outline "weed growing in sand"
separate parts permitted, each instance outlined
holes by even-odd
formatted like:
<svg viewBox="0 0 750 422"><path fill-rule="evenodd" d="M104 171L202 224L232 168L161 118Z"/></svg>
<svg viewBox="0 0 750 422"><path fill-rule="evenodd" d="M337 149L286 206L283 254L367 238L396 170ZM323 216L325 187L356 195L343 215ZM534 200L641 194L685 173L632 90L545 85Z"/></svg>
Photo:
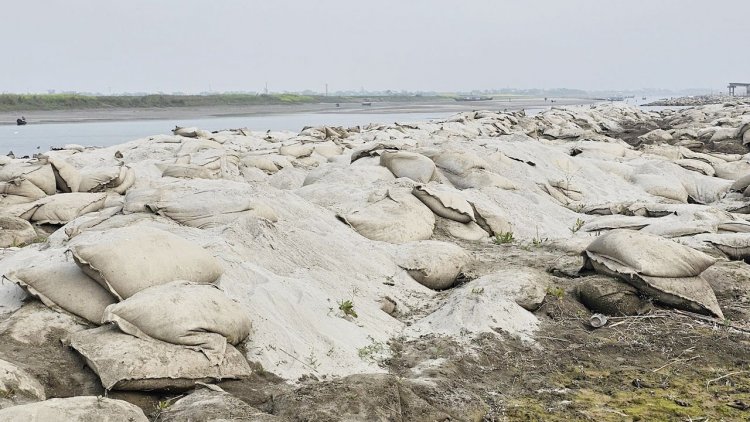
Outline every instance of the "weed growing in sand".
<svg viewBox="0 0 750 422"><path fill-rule="evenodd" d="M320 365L320 363L318 360L313 350L307 358L307 362L308 366L312 368L316 372Z"/></svg>
<svg viewBox="0 0 750 422"><path fill-rule="evenodd" d="M345 316L349 316L357 319L358 315L354 309L354 305L352 301L350 300L345 300L347 301L342 301L338 302L339 310L341 310Z"/></svg>
<svg viewBox="0 0 750 422"><path fill-rule="evenodd" d="M377 342L370 336L367 337L373 342L369 345L358 349L358 355L360 359L373 362L377 362L379 356L385 352L385 345L381 342Z"/></svg>
<svg viewBox="0 0 750 422"><path fill-rule="evenodd" d="M12 399L16 394L15 390L11 387L7 387L9 388L6 390L0 389L0 398L7 399Z"/></svg>
<svg viewBox="0 0 750 422"><path fill-rule="evenodd" d="M580 230L585 223L585 221L579 218L578 218L570 229L572 233L575 233Z"/></svg>
<svg viewBox="0 0 750 422"><path fill-rule="evenodd" d="M548 238L541 238L539 235L538 226L536 229L536 235L532 240L532 245L537 248L541 247L544 243L548 241Z"/></svg>
<svg viewBox="0 0 750 422"><path fill-rule="evenodd" d="M154 421L156 422L160 420L162 412L166 411L172 404L172 402L178 397L174 397L169 399L159 401L159 402L154 405L155 410L154 415Z"/></svg>
<svg viewBox="0 0 750 422"><path fill-rule="evenodd" d="M502 232L500 233L495 235L493 242L496 244L508 244L514 242L515 240L513 232Z"/></svg>
<svg viewBox="0 0 750 422"><path fill-rule="evenodd" d="M471 293L476 295L480 295L484 293L484 287L480 288L473 288L471 289Z"/></svg>
<svg viewBox="0 0 750 422"><path fill-rule="evenodd" d="M546 289L546 293L549 295L556 297L558 300L562 300L562 299L564 295L564 291L562 288L555 286L551 286Z"/></svg>

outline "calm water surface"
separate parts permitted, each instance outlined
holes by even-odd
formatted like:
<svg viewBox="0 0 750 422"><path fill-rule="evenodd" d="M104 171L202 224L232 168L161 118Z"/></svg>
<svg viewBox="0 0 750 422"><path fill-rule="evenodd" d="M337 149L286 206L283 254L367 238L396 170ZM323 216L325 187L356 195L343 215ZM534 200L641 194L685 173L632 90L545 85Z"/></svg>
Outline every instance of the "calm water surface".
<svg viewBox="0 0 750 422"><path fill-rule="evenodd" d="M78 144L86 146L110 146L157 134L170 134L175 125L184 126L195 126L210 131L235 128L248 128L255 131L276 130L298 131L307 126L325 125L336 126L352 126L371 123L392 123L397 121L403 123L423 121L448 117L455 113L441 112L427 113L369 114L354 113L346 114L307 113L232 117L218 117L195 119L141 120L95 122L36 124L22 126L0 125L0 154L6 154L11 150L18 156L47 151L52 147L60 147L66 144Z"/></svg>
<svg viewBox="0 0 750 422"><path fill-rule="evenodd" d="M194 126L210 131L235 128L248 128L255 131L276 130L298 131L307 126L327 125L334 126L352 126L373 123L405 123L447 118L456 112L435 111L426 113L406 113L384 114L360 113L304 113L203 118L193 119L137 120L40 124L31 124L23 126L0 125L0 154L6 154L12 150L16 156L30 155L36 152L44 152L53 147L60 147L66 144L78 144L86 146L110 146L157 134L169 134L175 125L187 127ZM535 107L525 109L527 115L534 115L551 107ZM632 105L641 105L647 101L630 99L624 103ZM647 109L656 110L667 108L677 109L683 107L643 107Z"/></svg>

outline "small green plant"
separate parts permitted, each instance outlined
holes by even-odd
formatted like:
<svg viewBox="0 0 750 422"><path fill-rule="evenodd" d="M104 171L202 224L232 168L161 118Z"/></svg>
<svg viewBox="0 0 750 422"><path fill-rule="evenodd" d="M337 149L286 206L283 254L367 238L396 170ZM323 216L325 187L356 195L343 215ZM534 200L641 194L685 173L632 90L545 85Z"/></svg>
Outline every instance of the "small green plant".
<svg viewBox="0 0 750 422"><path fill-rule="evenodd" d="M585 221L579 218L577 218L577 219L573 225L570 229L572 233L575 233L580 230L585 223Z"/></svg>
<svg viewBox="0 0 750 422"><path fill-rule="evenodd" d="M484 293L484 287L480 288L473 288L471 289L471 293L476 295L480 295Z"/></svg>
<svg viewBox="0 0 750 422"><path fill-rule="evenodd" d="M320 362L318 361L314 351L311 351L310 355L307 359L307 363L311 368L317 372L318 367L320 366Z"/></svg>
<svg viewBox="0 0 750 422"><path fill-rule="evenodd" d="M171 400L162 400L155 404L155 409L158 411L163 411L168 409L171 405Z"/></svg>
<svg viewBox="0 0 750 422"><path fill-rule="evenodd" d="M548 241L548 238L541 238L539 235L538 226L536 229L536 235L532 240L532 245L537 248L541 247L544 243Z"/></svg>
<svg viewBox="0 0 750 422"><path fill-rule="evenodd" d="M562 300L564 293L565 293L563 289L557 286L551 286L546 289L546 293L549 295L556 297L558 300Z"/></svg>
<svg viewBox="0 0 750 422"><path fill-rule="evenodd" d="M495 244L508 244L514 242L515 240L513 232L508 231L510 232L502 232L498 234L496 234L494 240L493 240Z"/></svg>
<svg viewBox="0 0 750 422"><path fill-rule="evenodd" d="M0 389L0 398L8 399L12 399L16 394L14 389L12 387L8 387L8 389L6 390Z"/></svg>
<svg viewBox="0 0 750 422"><path fill-rule="evenodd" d="M354 318L358 318L358 316L355 310L354 309L354 305L352 301L353 300L348 300L344 301L340 301L338 304L339 306L339 310L341 310L345 316L349 316Z"/></svg>
<svg viewBox="0 0 750 422"><path fill-rule="evenodd" d="M369 345L358 349L358 355L360 359L374 362L378 362L378 357L385 352L385 345L381 342L377 342L370 336L367 337L373 342Z"/></svg>

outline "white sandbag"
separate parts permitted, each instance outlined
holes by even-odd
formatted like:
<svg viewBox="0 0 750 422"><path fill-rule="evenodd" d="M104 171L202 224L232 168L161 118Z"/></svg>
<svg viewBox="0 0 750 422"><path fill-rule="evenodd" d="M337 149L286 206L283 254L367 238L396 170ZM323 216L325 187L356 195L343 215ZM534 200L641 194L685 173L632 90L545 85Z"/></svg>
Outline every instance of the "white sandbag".
<svg viewBox="0 0 750 422"><path fill-rule="evenodd" d="M78 144L65 144L63 147L64 150L67 150L79 152L84 152L86 148L82 145Z"/></svg>
<svg viewBox="0 0 750 422"><path fill-rule="evenodd" d="M355 186L368 186L380 181L394 180L394 176L388 169L378 166L359 166L347 165L343 167L329 165L325 165L311 171L307 175L303 183L303 187L309 185L316 183L324 183L328 184L341 183L351 184Z"/></svg>
<svg viewBox="0 0 750 422"><path fill-rule="evenodd" d="M189 164L171 164L162 166L162 177L189 178L218 179L220 176L218 172L199 165Z"/></svg>
<svg viewBox="0 0 750 422"><path fill-rule="evenodd" d="M279 148L279 154L286 156L293 157L297 159L308 157L313 153L315 146L314 144L292 144L290 145L286 145Z"/></svg>
<svg viewBox="0 0 750 422"><path fill-rule="evenodd" d="M428 185L416 185L411 193L437 215L446 218L463 223L467 223L475 220L473 210L471 206L461 195L459 191L445 186L432 183Z"/></svg>
<svg viewBox="0 0 750 422"><path fill-rule="evenodd" d="M238 350L228 344L220 365L214 365L203 353L181 346L159 341L141 339L121 332L115 327L110 325L74 333L69 338L70 346L85 358L88 366L98 375L104 388L108 390L182 390L192 388L197 382L208 383L229 379L240 379L251 375L251 370L247 361Z"/></svg>
<svg viewBox="0 0 750 422"><path fill-rule="evenodd" d="M51 195L55 194L56 190L56 186L55 175L51 165L46 160L30 162L16 161L0 166L0 182L7 182L19 178L29 180L46 194Z"/></svg>
<svg viewBox="0 0 750 422"><path fill-rule="evenodd" d="M546 296L547 287L549 276L545 272L531 268L509 268L492 273L473 280L469 285L476 291L489 287L504 292L504 296L512 300L525 309L532 312L537 310L542 304Z"/></svg>
<svg viewBox="0 0 750 422"><path fill-rule="evenodd" d="M476 223L472 221L468 223L463 223L439 217L436 217L436 229L444 232L450 236L459 239L469 241L480 241L487 240L489 236L488 232Z"/></svg>
<svg viewBox="0 0 750 422"><path fill-rule="evenodd" d="M506 212L494 201L478 190L470 189L461 192L465 197L472 207L476 222L479 226L491 236L498 235L504 233L512 232L513 228L507 217Z"/></svg>
<svg viewBox="0 0 750 422"><path fill-rule="evenodd" d="M215 282L223 271L216 259L207 251L174 234L150 227L125 227L99 232L89 231L78 236L70 249L76 262L84 272L110 291L119 299L125 299L146 288L178 280L209 284Z"/></svg>
<svg viewBox="0 0 750 422"><path fill-rule="evenodd" d="M442 170L453 175L463 175L472 170L480 170L487 169L491 166L486 161L474 153L465 151L444 151L446 152L441 152L431 157L437 167Z"/></svg>
<svg viewBox="0 0 750 422"><path fill-rule="evenodd" d="M655 277L634 273L631 269L600 255L589 254L588 257L592 266L597 272L619 278L634 286L643 293L652 297L662 303L678 308L693 312L712 315L720 319L724 318L715 295L709 284L699 275L683 277Z"/></svg>
<svg viewBox="0 0 750 422"><path fill-rule="evenodd" d="M591 243L586 250L588 256L596 255L619 264L617 271L626 274L636 273L647 276L658 277L687 277L696 276L715 263L715 259L701 252L675 242L654 235L628 230L613 230L601 236Z"/></svg>
<svg viewBox="0 0 750 422"><path fill-rule="evenodd" d="M157 202L161 200L162 193L161 189L155 188L139 188L137 189L130 189L125 196L125 202L123 206L123 213L126 214L144 212L150 212L146 204Z"/></svg>
<svg viewBox="0 0 750 422"><path fill-rule="evenodd" d="M737 181L744 176L750 173L750 162L741 159L740 161L728 162L716 165L714 165L715 172L715 176L720 178Z"/></svg>
<svg viewBox="0 0 750 422"><path fill-rule="evenodd" d="M119 177L113 182L113 186L111 189L111 191L121 195L125 194L128 189L133 186L136 180L136 173L134 169L127 166L122 166Z"/></svg>
<svg viewBox="0 0 750 422"><path fill-rule="evenodd" d="M7 204L10 202L16 203L31 202L48 196L42 190L29 180L19 178L4 182L0 182L0 195L3 197L0 203ZM8 201L6 196L14 196L18 197L19 201Z"/></svg>
<svg viewBox="0 0 750 422"><path fill-rule="evenodd" d="M44 401L16 406L0 410L0 421L17 421L40 422L50 421L81 422L101 421L112 422L148 422L149 420L139 407L122 400L118 400L97 396L79 396L67 398L55 398Z"/></svg>
<svg viewBox="0 0 750 422"><path fill-rule="evenodd" d="M750 233L750 222L742 220L736 220L734 221L728 221L718 224L716 228L717 228L718 233L726 232L735 233Z"/></svg>
<svg viewBox="0 0 750 422"><path fill-rule="evenodd" d="M31 242L37 237L37 233L28 221L22 218L11 215L4 214L0 214L0 248L6 248L16 246L21 246Z"/></svg>
<svg viewBox="0 0 750 422"><path fill-rule="evenodd" d="M749 185L750 187L750 173L744 175L738 179L731 185L730 190L734 192L742 192L746 190Z"/></svg>
<svg viewBox="0 0 750 422"><path fill-rule="evenodd" d="M241 160L241 166L245 168L253 168L261 170L267 174L271 174L275 173L280 170L284 166L279 165L274 159L269 156L265 155L258 156L254 155L245 155Z"/></svg>
<svg viewBox="0 0 750 422"><path fill-rule="evenodd" d="M647 226L653 222L652 219L640 216L614 215L606 215L593 218L586 222L581 228L584 232L596 232L608 230L623 229L638 230Z"/></svg>
<svg viewBox="0 0 750 422"><path fill-rule="evenodd" d="M405 151L393 152L384 151L380 157L380 165L389 169L397 178L404 177L408 178L418 183L427 183L432 179L435 171L435 165L432 160L420 154Z"/></svg>
<svg viewBox="0 0 750 422"><path fill-rule="evenodd" d="M167 284L151 287L141 291L121 302L106 307L101 323L114 323L124 332L143 339L155 339L184 346L203 352L212 364L220 365L225 355L227 343L237 345L249 335L251 323L246 311L237 303L227 297L223 291L214 285L198 284L182 281L176 281Z"/></svg>
<svg viewBox="0 0 750 422"><path fill-rule="evenodd" d="M88 214L78 218L65 225L63 228L64 233L68 238L64 240L72 239L81 233L85 231L101 225L120 213L122 209L121 205L118 206L106 207L100 211ZM53 241L57 235L57 231L51 236Z"/></svg>
<svg viewBox="0 0 750 422"><path fill-rule="evenodd" d="M198 388L193 392L177 400L167 409L159 413L159 422L182 422L186 421L197 422L227 422L231 421L260 422L283 422L287 419L262 412L215 385L206 385L205 388Z"/></svg>
<svg viewBox="0 0 750 422"><path fill-rule="evenodd" d="M727 255L730 259L739 259L744 260L750 258L750 233L745 233L739 232L737 233L733 233L713 234L702 236L699 239L709 243Z"/></svg>
<svg viewBox="0 0 750 422"><path fill-rule="evenodd" d="M511 190L518 189L518 185L509 179L506 178L489 170L479 169L471 169L460 175L456 175L448 172L445 173L445 177L458 189L482 188L494 187Z"/></svg>
<svg viewBox="0 0 750 422"><path fill-rule="evenodd" d="M689 222L683 222L670 220L666 221L659 221L662 219L659 219L640 230L643 233L647 233L666 238L675 238L687 236L693 236L698 234L709 233L713 232L710 224L706 224L699 221Z"/></svg>
<svg viewBox="0 0 750 422"><path fill-rule="evenodd" d="M689 197L694 203L703 204L709 204L718 201L726 195L731 186L732 182L728 180L715 177L704 176L697 173L686 176L683 180L683 185Z"/></svg>
<svg viewBox="0 0 750 422"><path fill-rule="evenodd" d="M112 166L108 167L100 167L84 169L80 171L80 177L79 192L100 192L110 187L115 186L115 182L120 176L123 167L119 166Z"/></svg>
<svg viewBox="0 0 750 422"><path fill-rule="evenodd" d="M177 126L171 131L176 135L191 138L195 138L202 137L206 138L210 136L210 132L205 131L197 128L198 127L181 127Z"/></svg>
<svg viewBox="0 0 750 422"><path fill-rule="evenodd" d="M675 161L675 165L676 164L688 170L695 171L707 176L714 176L715 172L714 168L709 164L703 161L695 159L681 159Z"/></svg>
<svg viewBox="0 0 750 422"><path fill-rule="evenodd" d="M147 203L147 208L156 214L164 216L187 226L205 229L226 225L245 215L255 216L273 222L278 221L278 216L272 208L255 200L238 195L216 191L200 191L202 192L186 193L182 197L171 200L166 200Z"/></svg>
<svg viewBox="0 0 750 422"><path fill-rule="evenodd" d="M645 143L649 144L654 143L658 144L661 143L667 143L673 140L672 135L668 132L662 129L656 129L638 137L638 139Z"/></svg>
<svg viewBox="0 0 750 422"><path fill-rule="evenodd" d="M688 194L682 183L676 178L670 175L664 174L634 174L631 178L632 182L640 187L648 193L652 195L661 197L683 203L687 203Z"/></svg>
<svg viewBox="0 0 750 422"><path fill-rule="evenodd" d="M382 196L370 198L367 204L355 210L338 216L348 224L359 234L369 239L393 243L402 243L411 241L428 239L432 236L435 224L435 216L429 209L412 195L398 189L389 189Z"/></svg>
<svg viewBox="0 0 750 422"><path fill-rule="evenodd" d="M435 290L441 290L451 287L462 270L469 260L469 256L461 247L451 243L436 241L426 240L424 241L410 242L399 245L394 258L397 265L405 270L417 281L423 285Z"/></svg>
<svg viewBox="0 0 750 422"><path fill-rule="evenodd" d="M26 371L13 363L0 359L0 391L3 395L0 395L0 409L23 404L45 400L45 391L40 382Z"/></svg>
<svg viewBox="0 0 750 422"><path fill-rule="evenodd" d="M83 318L97 325L101 324L103 314L106 307L118 301L98 283L83 273L75 263L53 262L55 263L43 263L7 273L3 277L17 284L23 288L30 294L38 298L47 306L59 312L66 311Z"/></svg>
<svg viewBox="0 0 750 422"><path fill-rule="evenodd" d="M340 156L344 152L344 148L330 141L320 143L316 143L314 148L314 152L328 159Z"/></svg>
<svg viewBox="0 0 750 422"><path fill-rule="evenodd" d="M106 194L100 193L66 193L50 196L42 199L36 202L41 206L32 214L31 221L40 224L51 224L58 225L65 224L78 217L85 214L101 210L104 206L106 198Z"/></svg>
<svg viewBox="0 0 750 422"><path fill-rule="evenodd" d="M2 212L3 214L21 218L27 221L31 219L36 210L40 208L43 203L38 200L33 202L27 203L22 203L6 205L2 206Z"/></svg>
<svg viewBox="0 0 750 422"><path fill-rule="evenodd" d="M47 159L52 166L56 181L56 185L58 190L65 193L78 192L81 179L80 173L75 167L68 163L65 159L52 156L47 157Z"/></svg>

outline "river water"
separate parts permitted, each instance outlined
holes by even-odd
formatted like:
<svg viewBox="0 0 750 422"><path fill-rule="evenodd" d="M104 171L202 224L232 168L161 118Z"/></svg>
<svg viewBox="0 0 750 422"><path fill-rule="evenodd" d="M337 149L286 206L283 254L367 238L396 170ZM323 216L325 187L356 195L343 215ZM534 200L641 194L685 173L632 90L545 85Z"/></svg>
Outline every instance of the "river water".
<svg viewBox="0 0 750 422"><path fill-rule="evenodd" d="M157 134L169 134L176 125L185 127L194 126L210 131L235 128L247 128L254 131L281 130L300 131L303 127L324 125L345 127L375 123L407 123L447 118L457 112L437 111L429 112L377 113L301 113L258 115L188 119L97 121L65 123L31 124L24 126L0 125L0 154L6 154L11 151L18 157L47 151L53 147L61 147L66 144L78 144L86 146L110 146ZM551 107L526 108L527 115L534 115ZM624 103L639 106L647 101L630 99Z"/></svg>
<svg viewBox="0 0 750 422"><path fill-rule="evenodd" d="M177 125L185 127L194 126L210 131L234 128L247 128L254 131L281 130L300 131L303 127L323 125L347 127L372 123L414 122L445 118L453 114L452 112L432 112L425 113L372 114L352 113L305 113L220 117L192 119L139 120L36 124L22 126L0 125L0 154L6 154L11 150L17 157L47 151L53 147L61 147L66 144L78 144L86 146L110 146L157 134L171 134L171 130Z"/></svg>

